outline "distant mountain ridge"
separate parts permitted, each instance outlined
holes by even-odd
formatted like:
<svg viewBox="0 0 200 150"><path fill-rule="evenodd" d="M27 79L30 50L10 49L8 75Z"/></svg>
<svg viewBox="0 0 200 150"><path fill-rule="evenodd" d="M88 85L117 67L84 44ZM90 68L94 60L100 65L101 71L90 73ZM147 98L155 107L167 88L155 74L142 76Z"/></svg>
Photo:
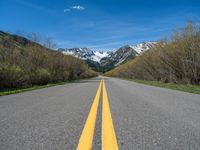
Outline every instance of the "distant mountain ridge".
<svg viewBox="0 0 200 150"><path fill-rule="evenodd" d="M115 51L103 52L95 51L88 48L74 48L66 49L60 48L57 50L61 52L64 54L68 55L72 55L79 58L86 60L87 63L94 69L98 71L107 71L119 65L128 61L129 60L134 58L140 54L152 48L156 45L156 42L144 42L134 45L126 45L121 47Z"/></svg>
<svg viewBox="0 0 200 150"><path fill-rule="evenodd" d="M91 60L96 62L100 62L101 59L108 56L109 54L109 52L94 51L88 48L71 48L67 49L69 48L63 49L64 48L59 48L58 51L61 51L63 54L72 55L79 58L86 60Z"/></svg>
<svg viewBox="0 0 200 150"><path fill-rule="evenodd" d="M125 45L114 51L102 52L104 51L98 51L92 50L88 48L58 48L57 51L45 47L40 44L39 44L21 36L15 35L10 35L7 33L0 31L0 36L3 37L10 37L10 41L14 41L12 44L13 46L17 44L19 45L16 47L23 47L27 46L29 47L33 45L41 48L42 49L50 51L57 53L58 52L62 53L66 55L71 55L80 59L85 60L90 67L95 70L101 72L105 72L126 62L130 60L131 59L133 59L144 52L152 48L156 45L156 42L145 42L134 45ZM6 45L5 44L7 43L2 43L2 40L0 40L0 44Z"/></svg>

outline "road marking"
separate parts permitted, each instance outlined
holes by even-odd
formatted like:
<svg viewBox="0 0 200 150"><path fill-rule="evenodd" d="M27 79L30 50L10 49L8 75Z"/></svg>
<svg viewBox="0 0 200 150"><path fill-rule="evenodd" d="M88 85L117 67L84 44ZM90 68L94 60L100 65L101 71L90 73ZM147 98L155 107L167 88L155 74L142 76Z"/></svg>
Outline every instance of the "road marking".
<svg viewBox="0 0 200 150"><path fill-rule="evenodd" d="M79 141L77 148L77 150L91 150L92 148L93 138L95 126L97 114L98 107L99 103L100 95L102 87L102 80L101 80L95 97L92 105L87 119L84 127L80 138Z"/></svg>
<svg viewBox="0 0 200 150"><path fill-rule="evenodd" d="M102 150L117 150L119 149L118 146L117 140L113 124L111 113L109 105L109 102L106 89L104 79L103 81L103 94L102 111Z"/></svg>

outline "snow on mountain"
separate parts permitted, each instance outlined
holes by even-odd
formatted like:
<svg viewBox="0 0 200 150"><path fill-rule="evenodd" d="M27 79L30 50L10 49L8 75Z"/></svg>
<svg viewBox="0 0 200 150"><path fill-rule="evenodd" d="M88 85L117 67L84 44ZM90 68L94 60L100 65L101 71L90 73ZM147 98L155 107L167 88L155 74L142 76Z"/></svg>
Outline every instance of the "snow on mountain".
<svg viewBox="0 0 200 150"><path fill-rule="evenodd" d="M63 54L72 55L79 58L86 60L91 60L96 62L100 62L101 59L107 56L108 56L108 52L104 52L94 51L88 48L75 48L65 49L59 48L58 51L61 51Z"/></svg>
<svg viewBox="0 0 200 150"><path fill-rule="evenodd" d="M139 54L152 48L155 46L156 42L145 42L135 45L130 45L131 49L132 48Z"/></svg>
<svg viewBox="0 0 200 150"><path fill-rule="evenodd" d="M96 51L92 50L88 48L76 48L64 49L60 48L57 50L63 53L63 54L72 55L76 57L80 58L87 61L90 64L88 65L96 66L96 65L104 68L104 70L109 70L127 61L136 57L146 51L155 47L156 43L157 42L144 42L139 44L133 45L127 45L123 46L115 51L104 52Z"/></svg>
<svg viewBox="0 0 200 150"><path fill-rule="evenodd" d="M133 58L137 56L135 55L139 54L130 46L128 45L126 45L120 48L116 51L110 54L106 57L105 56L102 60L101 58L100 64L103 66L109 66L109 69L115 66L117 66L128 60Z"/></svg>
<svg viewBox="0 0 200 150"><path fill-rule="evenodd" d="M102 52L97 51L93 52L95 53L95 55L101 58L103 58L107 56L108 56L109 53L108 52L104 52L100 51Z"/></svg>
<svg viewBox="0 0 200 150"><path fill-rule="evenodd" d="M104 67L105 71L109 70L117 66L118 66L123 63L127 62L127 61L136 57L146 51L153 48L155 46L156 42L144 42L133 46L129 45L126 45L111 53L106 57L102 58L100 61L100 65Z"/></svg>
<svg viewBox="0 0 200 150"><path fill-rule="evenodd" d="M92 55L92 60L98 62L100 62L101 59L108 56L109 54L107 52L103 52L95 51L93 57Z"/></svg>

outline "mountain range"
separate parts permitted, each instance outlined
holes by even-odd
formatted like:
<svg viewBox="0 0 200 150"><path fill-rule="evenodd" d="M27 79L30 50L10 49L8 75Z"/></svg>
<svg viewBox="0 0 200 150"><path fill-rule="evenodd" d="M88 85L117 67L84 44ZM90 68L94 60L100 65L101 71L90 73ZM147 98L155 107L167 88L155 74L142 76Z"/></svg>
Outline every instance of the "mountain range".
<svg viewBox="0 0 200 150"><path fill-rule="evenodd" d="M127 45L123 46L118 49L114 51L110 51L106 52L102 51L95 51L88 48L65 48L67 49L62 48L58 48L58 51L62 52L64 54L68 55L72 55L81 59L85 60L89 65L91 67L95 70L104 72L114 68L115 67L128 61L129 60L134 58L146 51L152 48L156 45L156 42L144 42L134 45Z"/></svg>
<svg viewBox="0 0 200 150"><path fill-rule="evenodd" d="M118 49L111 51L97 51L87 48L58 48L57 50L53 50L47 48L45 49L50 51L59 52L66 55L71 55L75 57L79 58L85 61L93 70L101 72L105 72L110 70L130 60L131 59L133 59L144 52L155 47L156 43L157 42L142 42L142 43L134 45L127 45L123 46ZM46 48L37 43L31 41L26 38L16 35L9 34L4 32L0 31L0 35L3 37L7 37L11 38L7 41L12 41L12 39L21 45L17 47L22 47L28 45L37 45L38 47L42 47L42 50ZM2 43L3 44L5 45L7 43ZM1 40L0 43L1 45L1 41L2 42Z"/></svg>

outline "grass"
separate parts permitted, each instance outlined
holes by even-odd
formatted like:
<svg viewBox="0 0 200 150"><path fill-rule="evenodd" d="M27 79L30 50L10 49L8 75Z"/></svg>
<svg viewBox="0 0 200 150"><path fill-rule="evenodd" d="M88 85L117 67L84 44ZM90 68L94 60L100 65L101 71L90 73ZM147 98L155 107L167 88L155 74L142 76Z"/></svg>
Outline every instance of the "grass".
<svg viewBox="0 0 200 150"><path fill-rule="evenodd" d="M156 86L158 87L171 89L176 90L187 92L191 93L200 94L200 87L199 85L183 84L167 83L156 81L148 81L140 80L128 79L124 79L127 80L143 84L152 86Z"/></svg>
<svg viewBox="0 0 200 150"><path fill-rule="evenodd" d="M48 85L43 85L39 86L39 85L26 88L13 88L9 89L11 88L7 89L0 89L0 96L8 95L13 94L19 93L23 92L30 91L38 89L46 88L54 86L61 85L68 83L69 83L69 81L67 82L54 83L46 84Z"/></svg>

